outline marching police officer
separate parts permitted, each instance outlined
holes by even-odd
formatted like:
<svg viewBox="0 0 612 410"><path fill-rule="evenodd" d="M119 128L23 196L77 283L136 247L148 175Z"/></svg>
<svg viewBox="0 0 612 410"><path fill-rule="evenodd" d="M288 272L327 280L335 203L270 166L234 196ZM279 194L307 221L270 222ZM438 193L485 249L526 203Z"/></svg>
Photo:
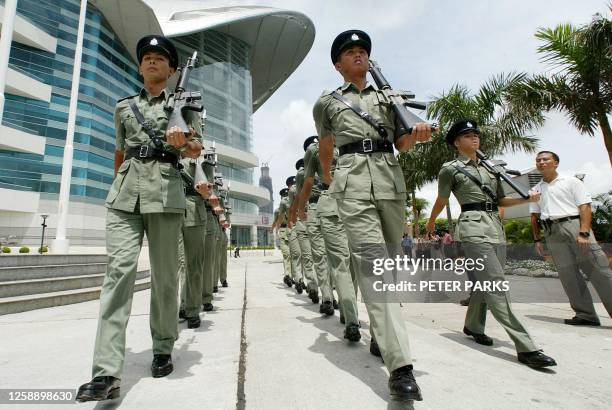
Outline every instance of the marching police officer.
<svg viewBox="0 0 612 410"><path fill-rule="evenodd" d="M505 236L502 223L498 212L498 206L507 207L527 202L536 202L539 198L539 193L530 192L530 199L506 198L498 176L488 172L479 162L476 153L480 145L480 132L474 120L461 120L453 124L446 135L446 142L457 149L459 153L458 158L443 165L438 178L438 195L426 227L428 232L435 232L435 219L447 204L452 191L462 208L456 231L456 240L460 242L467 258L474 260L481 259L485 268L481 270L475 268L472 272L478 282L494 281L500 282L504 281L505 249ZM464 333L474 338L477 343L485 345L493 345L493 340L484 334L487 306L495 318L504 328L515 344L519 361L533 368L539 368L557 365L555 361L538 350L532 339L512 310L506 292L492 292L475 290L471 296L465 320Z"/></svg>
<svg viewBox="0 0 612 410"><path fill-rule="evenodd" d="M213 299L213 295L215 275L214 273L216 256L215 247L216 242L217 222L214 211L214 207L218 206L219 199L215 192L214 181L214 172L216 164L216 160L213 146L206 153L204 157L205 159L203 165L204 173L211 189L209 197L205 204L206 211L207 215L206 219L205 242L204 253L205 257L203 278L202 297L203 311L209 312L214 310Z"/></svg>
<svg viewBox="0 0 612 410"><path fill-rule="evenodd" d="M168 117L164 107L173 100L167 88L167 81L175 72L178 66L178 54L172 43L164 36L146 36L139 40L136 51L140 73L144 79L144 88L136 95L118 101L114 114L116 131L115 172L116 176L106 199L107 215L107 248L109 259L100 298L100 309L92 369L93 379L79 388L76 399L80 401L103 400L118 397L124 359L126 329L130 313L138 260L144 233L148 237L152 279L150 323L153 342L153 361L151 367L153 377L164 377L173 371L171 353L178 334L176 319L178 315L177 288L179 237L186 205L178 164L181 157L198 157L201 150L200 117L190 110L187 122L193 130L187 136L178 128L167 129Z"/></svg>
<svg viewBox="0 0 612 410"><path fill-rule="evenodd" d="M297 228L291 219L291 210L296 193L295 182L296 180L295 176L291 176L286 179L286 183L288 190L288 195L286 199L286 204L287 208L286 212L288 223L288 235L291 258L292 270L293 275L292 279L295 284L295 289L300 295L306 287L303 281L303 274L302 255L297 233Z"/></svg>
<svg viewBox="0 0 612 410"><path fill-rule="evenodd" d="M315 104L313 114L319 138L319 151L324 183L329 185L329 195L337 201L339 215L344 225L352 255L356 263L359 286L363 290L372 283L373 272L363 272L360 267L367 266L371 260L370 244L385 244L399 248L404 226L404 208L406 193L404 178L398 162L393 153L393 146L402 151L407 151L418 141L424 141L430 138L431 132L429 125L422 123L414 125L412 133L402 127L385 97L366 80L369 64L369 57L372 45L369 36L361 30L349 30L338 35L331 46L331 61L344 80L344 84L335 91L325 91ZM366 300L366 305L372 329L390 375L389 384L391 395L397 398L422 400L421 393L412 373L412 363L405 324L398 304ZM375 127L365 120L364 116L353 111L349 105L360 109L376 119L383 127ZM330 172L334 141L339 150L339 157L333 180ZM376 257L388 258L386 246L381 246Z"/></svg>
<svg viewBox="0 0 612 410"><path fill-rule="evenodd" d="M274 213L274 220L272 226L272 231L277 230L278 234L280 247L283 258L284 271L285 275L282 281L289 287L293 286L292 276L293 278L291 256L290 252L287 219L287 212L288 208L287 204L288 188L283 188L279 193L281 200L279 206Z"/></svg>

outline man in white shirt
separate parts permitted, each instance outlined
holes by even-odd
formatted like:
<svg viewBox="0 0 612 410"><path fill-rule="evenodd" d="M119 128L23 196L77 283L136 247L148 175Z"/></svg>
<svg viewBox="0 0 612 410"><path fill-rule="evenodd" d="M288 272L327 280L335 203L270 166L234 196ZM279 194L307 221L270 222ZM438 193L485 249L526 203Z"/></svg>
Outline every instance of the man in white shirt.
<svg viewBox="0 0 612 410"><path fill-rule="evenodd" d="M571 325L599 326L600 322L594 308L593 302L585 280L580 271L580 266L588 277L603 303L608 313L612 318L612 275L606 255L596 241L591 230L592 211L591 206L591 198L582 181L572 176L560 175L557 171L559 156L551 151L540 151L536 157L536 166L544 178L532 189L542 193L539 202L530 204L531 222L537 252L543 257L544 249L541 240L539 218L544 226L544 236L563 286L575 315L572 319L565 319L565 323Z"/></svg>

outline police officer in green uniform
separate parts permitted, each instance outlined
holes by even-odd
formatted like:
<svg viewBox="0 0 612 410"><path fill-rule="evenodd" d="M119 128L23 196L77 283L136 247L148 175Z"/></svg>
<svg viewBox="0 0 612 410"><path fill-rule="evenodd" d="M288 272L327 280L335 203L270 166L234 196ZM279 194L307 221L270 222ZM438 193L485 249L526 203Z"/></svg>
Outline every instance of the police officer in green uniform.
<svg viewBox="0 0 612 410"><path fill-rule="evenodd" d="M296 163L295 189L289 191L289 196L291 204L290 211L290 219L291 223L295 223L297 237L300 248L301 260L301 266L307 281L306 289L309 297L313 303L319 303L318 286L315 276L312 253L312 247L309 236L307 231L306 220L301 218L297 213L299 198L299 194L303 184L304 178L304 159L300 158Z"/></svg>
<svg viewBox="0 0 612 410"><path fill-rule="evenodd" d="M475 121L467 119L454 123L446 135L446 142L457 149L459 153L458 158L443 165L438 178L438 195L426 227L428 232L435 232L434 220L447 204L451 191L461 205L462 212L459 217L455 240L460 242L467 258L474 260L481 259L484 266L482 270L476 269L472 271L477 283L490 281L500 283L504 281L505 249L505 236L502 223L498 212L498 206L507 207L529 202L538 202L540 193L530 192L530 199L506 198L499 177L487 171L477 158L476 152L480 146L480 132ZM538 350L532 339L512 310L506 292L488 292L475 290L472 294L466 315L464 333L474 338L477 343L485 345L493 345L493 340L484 334L487 308L504 328L515 344L519 361L533 368L539 368L557 365L555 361Z"/></svg>
<svg viewBox="0 0 612 410"><path fill-rule="evenodd" d="M205 260L204 267L204 275L202 291L202 295L203 311L209 312L214 310L213 300L214 272L216 255L215 251L216 231L216 218L213 209L219 204L219 199L216 193L214 185L214 175L216 164L216 158L212 146L206 153L204 157L205 158L203 166L205 175L210 184L211 193L205 205L207 214L206 221L205 246L204 249Z"/></svg>
<svg viewBox="0 0 612 410"><path fill-rule="evenodd" d="M347 236L343 224L338 215L338 207L336 202L328 193L328 186L320 182L317 188L320 193L316 206L317 217L320 222L322 234L334 283L339 296L340 304L341 319L345 325L344 338L355 342L360 340L361 336L359 329L358 310L355 291L352 284L350 272L350 256ZM307 198L315 187L315 178L319 179L323 172L319 158L319 148L318 143L312 143L307 147L305 180L302 198ZM334 311L332 296L321 305L320 312L332 315ZM337 160L337 149L335 154Z"/></svg>
<svg viewBox="0 0 612 410"><path fill-rule="evenodd" d="M136 52L139 63L139 70L144 79L144 87L139 94L119 101L115 109L116 142L115 161L115 178L107 197L107 248L109 259L100 297L100 309L92 369L93 379L79 388L76 399L80 401L103 400L118 397L124 359L126 330L130 313L138 260L144 234L148 239L152 278L150 324L153 343L153 361L151 367L153 377L163 377L173 371L171 353L178 334L177 322L178 310L177 296L179 239L186 205L178 164L181 157L197 158L201 152L200 117L190 110L187 122L193 130L187 136L178 128L167 129L168 115L164 108L167 103L172 103L172 97L166 87L168 79L174 74L178 66L178 54L170 41L163 36L147 36L139 40Z"/></svg>
<svg viewBox="0 0 612 410"><path fill-rule="evenodd" d="M227 266L227 236L225 232L225 208L227 200L227 188L225 187L221 172L215 176L218 182L218 189L220 202L217 217L218 226L217 237L217 249L216 247L217 254L216 259L215 282L214 291L218 292L218 285L224 280L222 272L224 265Z"/></svg>
<svg viewBox="0 0 612 410"><path fill-rule="evenodd" d="M182 161L182 171L187 206L182 231L182 240L184 251L184 270L185 274L184 291L184 315L187 320L188 328L197 328L201 325L199 314L202 303L202 294L204 275L204 255L206 231L207 214L204 196L209 197L208 184L204 181L195 182L196 166L202 166L198 160L185 157Z"/></svg>
<svg viewBox="0 0 612 410"><path fill-rule="evenodd" d="M279 206L274 213L274 220L272 226L272 231L276 230L279 240L279 244L283 259L284 270L285 276L284 274L283 282L289 287L293 286L292 276L293 278L292 270L291 257L289 245L287 218L287 204L288 188L283 188L279 193L281 200Z"/></svg>
<svg viewBox="0 0 612 410"><path fill-rule="evenodd" d="M297 228L294 222L291 221L291 208L296 194L295 181L295 176L291 176L286 179L286 183L288 190L288 195L286 201L287 205L288 233L289 243L291 258L292 272L293 276L292 279L295 284L295 289L300 295L306 287L303 281L302 257L297 232Z"/></svg>
<svg viewBox="0 0 612 410"><path fill-rule="evenodd" d="M222 244L221 237L222 232L219 218L224 212L223 206L224 202L221 191L223 185L222 176L220 173L215 173L214 180L215 180L214 187L214 191L218 198L218 202L217 205L213 206L214 222L214 247L213 252L214 252L213 277L213 293L218 293L218 285L220 276L219 272L221 264L221 257L220 253Z"/></svg>
<svg viewBox="0 0 612 410"><path fill-rule="evenodd" d="M403 231L406 190L404 178L399 164L393 153L393 146L402 151L407 151L418 141L425 141L431 137L431 126L423 123L415 124L411 133L402 127L388 101L365 79L369 66L371 43L369 36L361 30L349 30L338 35L332 44L331 53L332 63L344 79L344 84L335 91L324 92L314 105L313 114L319 138L319 151L324 183L329 185L329 195L337 200L339 215L344 225L352 255L356 263L359 286L363 290L372 283L373 273L362 267L369 265L373 256L387 259L388 255L386 246L399 248ZM399 304L370 300L365 300L372 329L386 365L390 372L389 389L393 398L422 400L421 393L412 373L412 362L405 323L402 316ZM373 126L341 100L346 100L353 106L357 106L381 123L382 128ZM339 150L339 156L332 182L330 167L332 161L334 141ZM371 254L371 244L379 244L377 254Z"/></svg>
<svg viewBox="0 0 612 410"><path fill-rule="evenodd" d="M231 228L231 222L230 217L231 213L231 206L227 200L224 207L225 213L225 220L222 225L223 235L222 234L223 248L223 256L221 260L220 280L222 287L226 288L228 287L227 276L227 266L228 258L227 254L228 240L228 232Z"/></svg>

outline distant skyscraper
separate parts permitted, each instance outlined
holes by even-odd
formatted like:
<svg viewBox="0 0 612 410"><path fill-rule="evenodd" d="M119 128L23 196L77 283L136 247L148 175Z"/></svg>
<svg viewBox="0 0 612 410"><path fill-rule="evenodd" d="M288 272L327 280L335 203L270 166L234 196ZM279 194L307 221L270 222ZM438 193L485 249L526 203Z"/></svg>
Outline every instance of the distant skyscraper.
<svg viewBox="0 0 612 410"><path fill-rule="evenodd" d="M269 167L267 163L263 163L260 168L261 174L259 181L259 186L266 188L270 194L270 201L267 205L259 207L260 214L273 214L274 210L273 191L272 180L269 174Z"/></svg>

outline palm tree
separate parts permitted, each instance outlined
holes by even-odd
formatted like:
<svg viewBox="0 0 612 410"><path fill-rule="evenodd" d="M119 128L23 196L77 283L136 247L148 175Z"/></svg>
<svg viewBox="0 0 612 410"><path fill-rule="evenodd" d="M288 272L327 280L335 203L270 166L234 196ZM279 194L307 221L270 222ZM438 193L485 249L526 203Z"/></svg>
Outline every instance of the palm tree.
<svg viewBox="0 0 612 410"><path fill-rule="evenodd" d="M597 127L601 129L611 165L612 163L612 133L607 115L612 111L612 21L597 13L590 24L577 28L569 24L561 24L553 28L543 28L536 32L536 37L544 43L538 48L543 61L549 64L554 70L552 74L536 75L526 78L512 92L516 105L522 105L530 109L539 109L545 111L556 110L565 112L571 124L577 128L581 133L593 136Z"/></svg>
<svg viewBox="0 0 612 410"><path fill-rule="evenodd" d="M513 73L494 76L481 87L476 94L471 94L467 87L460 85L455 85L435 98L428 106L427 117L438 121L438 130L428 142L419 144L412 150L406 153L401 153L398 159L403 169L407 188L415 199L414 193L425 184L436 180L439 172L444 163L454 159L456 151L445 143L444 136L452 124L460 119L469 118L477 122L482 133L481 144L482 150L491 156L500 154L509 150L513 152L519 151L534 152L536 148L537 138L530 136L528 132L541 126L545 120L541 111L524 105L510 105L506 102L508 91L525 79L526 75ZM452 216L447 206L447 218L452 228Z"/></svg>

